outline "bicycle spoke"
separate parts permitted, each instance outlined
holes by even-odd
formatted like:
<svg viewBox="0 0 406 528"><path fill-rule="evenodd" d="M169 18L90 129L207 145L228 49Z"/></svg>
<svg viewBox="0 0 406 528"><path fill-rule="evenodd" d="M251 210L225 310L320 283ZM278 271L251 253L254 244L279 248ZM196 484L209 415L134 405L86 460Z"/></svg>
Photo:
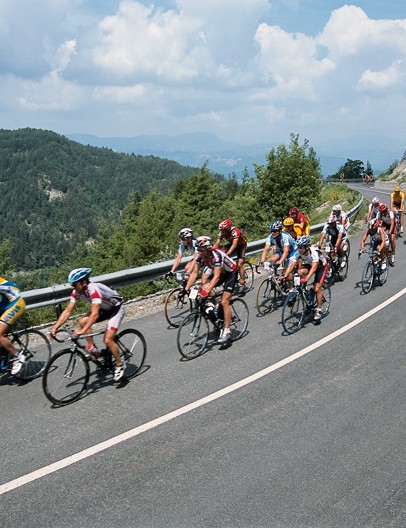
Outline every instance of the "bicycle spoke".
<svg viewBox="0 0 406 528"><path fill-rule="evenodd" d="M193 359L202 354L206 347L208 341L209 331L209 327L207 319L202 314L189 314L180 325L178 330L177 343L178 349L181 355L186 359Z"/></svg>

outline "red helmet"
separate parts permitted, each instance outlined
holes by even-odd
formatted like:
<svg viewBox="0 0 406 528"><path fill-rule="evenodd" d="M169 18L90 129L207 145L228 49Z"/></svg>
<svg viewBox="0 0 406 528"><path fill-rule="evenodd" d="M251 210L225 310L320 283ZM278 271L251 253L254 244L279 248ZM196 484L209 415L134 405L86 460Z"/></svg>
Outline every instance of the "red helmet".
<svg viewBox="0 0 406 528"><path fill-rule="evenodd" d="M289 215L292 216L296 216L300 213L299 212L298 208L294 207L293 207L289 209Z"/></svg>
<svg viewBox="0 0 406 528"><path fill-rule="evenodd" d="M380 202L378 206L378 208L380 212L384 212L388 209L386 204L381 202Z"/></svg>
<svg viewBox="0 0 406 528"><path fill-rule="evenodd" d="M230 230L232 226L232 221L229 219L227 219L220 222L218 226L220 230Z"/></svg>

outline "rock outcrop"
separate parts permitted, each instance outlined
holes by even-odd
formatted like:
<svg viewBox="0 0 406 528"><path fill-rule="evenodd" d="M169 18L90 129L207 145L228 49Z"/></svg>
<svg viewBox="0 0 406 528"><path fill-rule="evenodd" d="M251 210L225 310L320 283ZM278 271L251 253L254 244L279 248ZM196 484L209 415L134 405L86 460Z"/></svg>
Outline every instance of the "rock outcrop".
<svg viewBox="0 0 406 528"><path fill-rule="evenodd" d="M403 182L406 181L406 150L401 160L397 166L393 171L391 176L392 178L390 179L394 179L399 182Z"/></svg>

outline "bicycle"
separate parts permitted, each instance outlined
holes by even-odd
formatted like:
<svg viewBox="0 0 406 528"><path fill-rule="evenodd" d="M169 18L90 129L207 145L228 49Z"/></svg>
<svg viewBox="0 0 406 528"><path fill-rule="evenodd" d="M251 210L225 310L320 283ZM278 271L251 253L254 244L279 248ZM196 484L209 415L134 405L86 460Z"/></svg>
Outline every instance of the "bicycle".
<svg viewBox="0 0 406 528"><path fill-rule="evenodd" d="M257 289L256 298L256 307L259 314L263 316L273 311L276 305L284 300L289 291L289 283L285 280L280 282L277 274L278 264L270 265L270 262L264 262L264 270L269 274L260 283Z"/></svg>
<svg viewBox="0 0 406 528"><path fill-rule="evenodd" d="M194 304L192 312L186 316L180 325L178 330L177 341L177 346L180 353L184 359L191 360L203 354L208 344L210 332L209 321L213 325L216 338L220 333L224 325L223 314L223 309L220 303L215 307L210 298L199 295L200 288L191 288L190 297ZM235 341L241 338L245 333L248 325L249 313L248 307L243 299L238 297L230 299L230 303L232 315L231 322L231 341Z"/></svg>
<svg viewBox="0 0 406 528"><path fill-rule="evenodd" d="M13 377L22 381L26 381L34 379L38 377L44 372L45 368L51 357L51 346L46 336L38 330L33 329L15 330L10 328L8 335L17 353L25 356L25 360L19 372L13 375ZM0 347L0 371L11 371L12 364L9 353L4 347Z"/></svg>
<svg viewBox="0 0 406 528"><path fill-rule="evenodd" d="M361 283L362 292L365 294L369 293L372 289L376 279L379 285L383 285L387 280L389 268L389 259L386 254L383 262L379 252L380 251L374 250L369 253L368 260L365 265L362 272ZM362 255L365 251L360 250L358 254L358 259L362 260Z"/></svg>
<svg viewBox="0 0 406 528"><path fill-rule="evenodd" d="M349 263L350 247L350 243L348 239L343 246L344 252L343 257L338 257L337 253L330 247L320 248L323 252L327 260L328 264L327 282L331 285L334 283L336 278L340 281L345 280L348 274Z"/></svg>
<svg viewBox="0 0 406 528"><path fill-rule="evenodd" d="M294 281L294 286L285 299L282 311L282 324L284 329L287 334L293 334L303 327L307 319L314 316L314 312L317 306L317 302L313 284L308 290L307 283L302 283L299 276L295 274ZM331 302L331 288L329 283L324 281L322 287L322 293L323 297L321 309L321 320L328 315Z"/></svg>
<svg viewBox="0 0 406 528"><path fill-rule="evenodd" d="M70 347L61 350L55 354L46 366L42 381L43 390L49 401L58 406L63 406L71 403L79 399L85 390L90 376L90 363L93 362L101 371L114 373L115 361L109 349L101 350L101 358L94 357L86 349L86 343L79 343L86 338L104 334L105 330L97 331L93 333L76 336L70 327L57 331L54 339L60 343L68 340L72 341ZM131 379L139 373L144 364L147 351L146 341L142 333L134 329L125 329L116 335L115 339L120 351L120 355L125 364L125 379Z"/></svg>
<svg viewBox="0 0 406 528"><path fill-rule="evenodd" d="M253 288L254 278L254 268L252 264L248 261L244 261L244 279L245 283L240 285L240 280L241 280L239 268L238 267L236 287L235 293L238 295L245 294Z"/></svg>
<svg viewBox="0 0 406 528"><path fill-rule="evenodd" d="M170 290L165 299L164 310L165 317L170 327L178 328L180 323L191 309L192 305L191 301L189 300L189 296L185 289L187 278L184 272L177 272L175 276L177 281L180 285Z"/></svg>

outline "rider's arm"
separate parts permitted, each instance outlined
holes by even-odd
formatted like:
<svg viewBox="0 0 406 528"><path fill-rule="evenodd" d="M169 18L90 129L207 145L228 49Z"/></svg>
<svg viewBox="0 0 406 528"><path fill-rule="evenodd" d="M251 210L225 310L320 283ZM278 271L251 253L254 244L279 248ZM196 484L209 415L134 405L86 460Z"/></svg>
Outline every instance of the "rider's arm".
<svg viewBox="0 0 406 528"><path fill-rule="evenodd" d="M69 303L63 312L62 312L54 326L51 329L49 334L54 335L60 326L61 326L68 320L71 315L73 311L75 306L75 302L71 301Z"/></svg>
<svg viewBox="0 0 406 528"><path fill-rule="evenodd" d="M381 252L384 250L386 242L385 231L383 228L379 228L380 238L381 236L381 242L377 248L378 251Z"/></svg>
<svg viewBox="0 0 406 528"><path fill-rule="evenodd" d="M193 266L190 272L190 274L189 278L185 287L186 290L190 290L190 289L196 281L200 267L199 263L195 261L193 261Z"/></svg>
<svg viewBox="0 0 406 528"><path fill-rule="evenodd" d="M281 265L283 265L287 258L289 253L290 244L285 244L283 248L283 252L281 256L277 262Z"/></svg>
<svg viewBox="0 0 406 528"><path fill-rule="evenodd" d="M171 271L173 273L179 267L183 254L180 252L179 252L172 266Z"/></svg>
<svg viewBox="0 0 406 528"><path fill-rule="evenodd" d="M202 290L207 292L208 293L216 286L220 279L221 272L222 268L218 266L214 266L214 270L210 280L203 285Z"/></svg>
<svg viewBox="0 0 406 528"><path fill-rule="evenodd" d="M267 259L266 258L271 246L269 242L267 242L264 247L261 257L261 262L263 262Z"/></svg>
<svg viewBox="0 0 406 528"><path fill-rule="evenodd" d="M306 276L306 279L309 280L316 272L318 268L318 261L313 261L311 266Z"/></svg>
<svg viewBox="0 0 406 528"><path fill-rule="evenodd" d="M325 239L326 235L325 231L322 231L318 244L319 247L321 247Z"/></svg>
<svg viewBox="0 0 406 528"><path fill-rule="evenodd" d="M365 249L364 245L369 233L369 229L367 229L363 234L362 238L360 242L360 249L363 251Z"/></svg>
<svg viewBox="0 0 406 528"><path fill-rule="evenodd" d="M231 255L234 252L238 245L239 237L235 237L237 238L233 238L231 245L227 251L227 255Z"/></svg>
<svg viewBox="0 0 406 528"><path fill-rule="evenodd" d="M213 246L213 248L218 248L220 245L223 238L221 235L221 233L219 233L215 242Z"/></svg>
<svg viewBox="0 0 406 528"><path fill-rule="evenodd" d="M96 321L98 320L100 309L101 304L99 303L94 303L94 301L91 305L91 311L87 319L87 321L85 325L79 330L75 330L75 335L80 335L88 333L89 330Z"/></svg>

